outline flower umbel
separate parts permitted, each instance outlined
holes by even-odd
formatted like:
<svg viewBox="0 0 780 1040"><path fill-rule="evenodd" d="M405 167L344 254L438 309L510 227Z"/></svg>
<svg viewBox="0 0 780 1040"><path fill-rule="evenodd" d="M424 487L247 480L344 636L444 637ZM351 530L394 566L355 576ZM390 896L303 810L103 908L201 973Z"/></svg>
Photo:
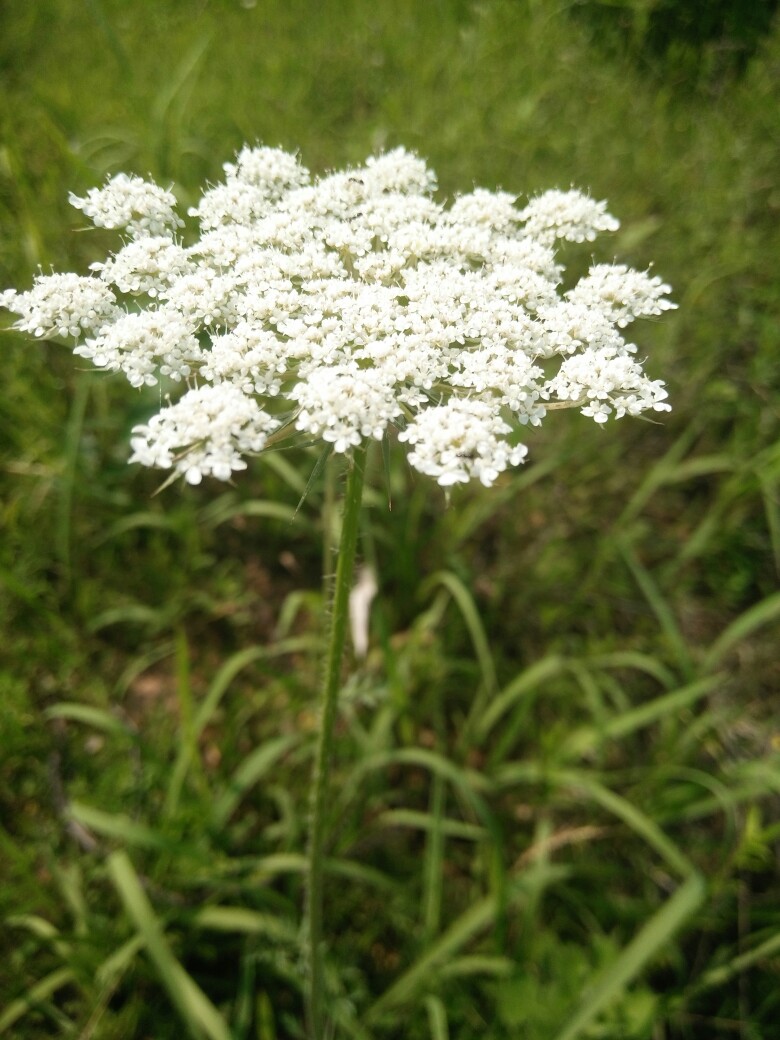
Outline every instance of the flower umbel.
<svg viewBox="0 0 780 1040"><path fill-rule="evenodd" d="M19 330L73 340L75 353L108 370L120 371L137 387L159 383L186 391L133 433L131 461L172 470L194 484L207 474L224 481L262 449L270 432L323 439L343 454L397 426L411 465L445 486L477 480L487 486L527 456L517 431L541 423L550 407L576 407L595 420L668 410L664 385L647 377L623 331L634 319L670 310L669 287L656 277L618 265L596 265L568 290L554 248L561 239L581 244L619 226L604 204L576 191L550 191L517 208L514 195L478 189L445 205L434 200L435 176L417 156L400 149L369 159L364 166L313 179L295 155L267 147L244 148L190 213L201 229L197 240L183 239L173 194L153 183L121 174L72 202L95 226L122 231L126 242L88 275L41 274L30 291L0 293L0 305L15 313Z"/></svg>

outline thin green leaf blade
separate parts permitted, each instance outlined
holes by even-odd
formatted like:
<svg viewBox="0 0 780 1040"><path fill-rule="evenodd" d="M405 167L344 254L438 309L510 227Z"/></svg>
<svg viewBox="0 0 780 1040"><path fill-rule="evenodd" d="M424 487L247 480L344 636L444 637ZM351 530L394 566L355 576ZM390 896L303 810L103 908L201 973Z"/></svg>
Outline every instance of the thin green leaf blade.
<svg viewBox="0 0 780 1040"><path fill-rule="evenodd" d="M130 860L124 852L115 852L108 858L109 873L127 913L145 941L147 953L157 969L161 981L191 1035L199 1040L204 1035L211 1040L231 1040L230 1031L223 1017L174 956L165 938L161 924L156 916Z"/></svg>
<svg viewBox="0 0 780 1040"><path fill-rule="evenodd" d="M45 709L44 716L49 719L58 719L79 722L109 734L126 736L133 735L133 730L110 712L89 705L70 702L58 702Z"/></svg>
<svg viewBox="0 0 780 1040"><path fill-rule="evenodd" d="M244 794L273 767L280 758L299 741L298 735L285 735L270 741L250 753L237 769L228 787L216 801L213 811L213 819L216 826L222 828L235 810Z"/></svg>
<svg viewBox="0 0 780 1040"><path fill-rule="evenodd" d="M705 669L709 670L721 663L724 657L739 643L761 627L777 620L780 616L780 591L769 596L744 612L722 632L712 645L705 657L703 664Z"/></svg>
<svg viewBox="0 0 780 1040"><path fill-rule="evenodd" d="M566 1025L553 1040L575 1040L608 1004L626 988L645 966L684 924L698 908L704 899L705 888L701 875L693 874L686 880L669 900L655 913L614 962L602 971L588 988L586 995Z"/></svg>
<svg viewBox="0 0 780 1040"><path fill-rule="evenodd" d="M56 970L37 983L30 987L26 995L12 1001L0 1014L0 1035L12 1026L30 1010L44 1001L57 990L74 981L74 974L70 968L62 968Z"/></svg>

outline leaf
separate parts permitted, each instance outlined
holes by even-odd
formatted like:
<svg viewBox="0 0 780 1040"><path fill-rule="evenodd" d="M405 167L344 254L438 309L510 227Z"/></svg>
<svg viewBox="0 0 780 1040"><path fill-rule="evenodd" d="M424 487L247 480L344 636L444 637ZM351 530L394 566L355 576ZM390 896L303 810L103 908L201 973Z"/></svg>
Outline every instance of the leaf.
<svg viewBox="0 0 780 1040"><path fill-rule="evenodd" d="M377 1021L390 1010L409 1001L420 987L431 982L433 976L453 963L453 954L494 922L501 909L497 897L490 895L482 898L458 917L453 923L402 975L367 1011L364 1020L367 1025ZM522 876L509 886L508 904L513 905L524 900L531 889L528 878ZM548 884L565 876L567 872L563 868L549 867L544 881ZM539 884L539 878L535 875L534 882Z"/></svg>
<svg viewBox="0 0 780 1040"><path fill-rule="evenodd" d="M246 757L236 771L227 788L214 804L212 816L216 827L222 827L227 822L247 790L266 774L277 761L292 747L299 743L300 738L297 734L275 738L256 749Z"/></svg>
<svg viewBox="0 0 780 1040"><path fill-rule="evenodd" d="M126 736L134 736L133 729L108 711L88 705L71 702L57 702L44 710L44 717L51 719L60 719L80 722L110 734Z"/></svg>
<svg viewBox="0 0 780 1040"><path fill-rule="evenodd" d="M4 1032L18 1021L25 1013L41 1004L57 990L74 982L75 978L73 971L68 968L61 968L51 973L43 979L30 987L25 996L12 1001L0 1014L0 1033Z"/></svg>
<svg viewBox="0 0 780 1040"><path fill-rule="evenodd" d="M260 646L249 647L232 655L221 667L209 687L205 697L194 712L189 733L189 739L181 742L178 754L171 773L168 798L170 810L175 806L175 795L180 791L196 752L199 738L217 710L222 698L235 678L243 669L260 660L295 652L309 645L306 637L294 637L277 643L270 647Z"/></svg>
<svg viewBox="0 0 780 1040"><path fill-rule="evenodd" d="M314 466L307 482L301 494L301 496L293 515L297 516L321 472L325 466L332 453L333 449L331 444L326 444L319 456Z"/></svg>
<svg viewBox="0 0 780 1040"><path fill-rule="evenodd" d="M630 943L622 951L615 961L599 973L587 988L586 992L579 1006L563 1029L556 1035L555 1040L576 1040L600 1012L626 988L645 966L670 940L692 914L697 910L704 898L705 888L702 878L697 874L692 874L675 893L650 919Z"/></svg>
<svg viewBox="0 0 780 1040"><path fill-rule="evenodd" d="M498 685L495 668L490 648L475 601L463 582L452 571L439 571L424 583L425 592L439 585L446 589L458 607L468 629L481 669L485 695L494 695Z"/></svg>
<svg viewBox="0 0 780 1040"><path fill-rule="evenodd" d="M437 933L440 925L443 885L445 834L442 826L446 802L446 789L443 777L437 773L432 778L430 799L431 807L429 815L431 826L428 828L422 870L423 893L421 914L424 938L428 939Z"/></svg>
<svg viewBox="0 0 780 1040"><path fill-rule="evenodd" d="M647 569L643 567L627 540L621 537L617 539L617 544L625 562L658 621L669 645L674 654L686 678L693 675L693 666L689 650L680 630L673 612Z"/></svg>
<svg viewBox="0 0 780 1040"><path fill-rule="evenodd" d="M603 808L620 819L660 854L666 861L670 868L683 877L691 876L695 871L689 860L652 819L627 800L596 780L579 772L551 770L547 777L551 782L574 787L584 792Z"/></svg>
<svg viewBox="0 0 780 1040"><path fill-rule="evenodd" d="M127 913L145 941L146 951L157 969L160 979L191 1035L199 1040L204 1034L211 1040L231 1040L230 1030L220 1013L174 956L164 936L162 927L156 916L130 860L124 852L115 852L108 858L108 871Z"/></svg>
<svg viewBox="0 0 780 1040"><path fill-rule="evenodd" d="M281 942L293 944L298 940L298 926L279 917L254 911L244 907L216 906L209 906L198 912L192 923L196 927L219 932L263 935Z"/></svg>
<svg viewBox="0 0 780 1040"><path fill-rule="evenodd" d="M484 740L497 723L513 706L521 698L551 678L564 672L568 667L567 661L556 655L552 655L541 660L523 671L492 699L489 705L482 714L476 725L476 735L479 740Z"/></svg>
<svg viewBox="0 0 780 1040"><path fill-rule="evenodd" d="M780 591L769 596L757 604L748 609L726 628L711 646L704 658L702 665L706 670L710 670L718 665L736 645L758 629L776 620L780 615Z"/></svg>
<svg viewBox="0 0 780 1040"><path fill-rule="evenodd" d="M708 695L719 684L719 676L705 678L674 691L651 700L628 711L621 713L606 721L599 728L587 728L574 731L565 741L562 750L562 756L571 755L583 755L610 739L619 739L656 722L668 715L676 713Z"/></svg>
<svg viewBox="0 0 780 1040"><path fill-rule="evenodd" d="M446 1010L444 1005L440 998L432 995L425 998L425 1004L429 1020L431 1036L431 1040L449 1040L449 1033Z"/></svg>
<svg viewBox="0 0 780 1040"><path fill-rule="evenodd" d="M78 802L70 802L68 806L68 814L79 823L91 830L110 838L118 840L125 844L154 849L171 849L175 843L143 824L136 822L125 814L113 814L84 805Z"/></svg>

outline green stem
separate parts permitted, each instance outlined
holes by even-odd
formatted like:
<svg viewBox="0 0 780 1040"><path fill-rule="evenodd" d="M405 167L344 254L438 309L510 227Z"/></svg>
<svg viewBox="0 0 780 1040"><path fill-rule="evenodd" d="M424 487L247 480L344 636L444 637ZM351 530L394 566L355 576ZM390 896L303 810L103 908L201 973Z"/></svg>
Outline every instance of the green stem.
<svg viewBox="0 0 780 1040"><path fill-rule="evenodd" d="M325 1019L322 921L323 915L323 892L325 817L329 772L341 679L342 661L348 622L348 611L360 517L366 458L366 447L362 445L354 450L352 464L347 480L336 576L331 603L330 636L321 696L319 729L310 796L310 817L305 898L308 968L307 1033L310 1040L323 1040Z"/></svg>

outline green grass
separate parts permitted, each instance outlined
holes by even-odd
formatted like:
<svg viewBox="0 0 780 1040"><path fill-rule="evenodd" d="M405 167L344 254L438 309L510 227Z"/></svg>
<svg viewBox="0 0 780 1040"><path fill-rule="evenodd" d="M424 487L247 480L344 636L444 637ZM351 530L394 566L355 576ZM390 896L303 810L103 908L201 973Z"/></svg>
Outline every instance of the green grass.
<svg viewBox="0 0 780 1040"><path fill-rule="evenodd" d="M83 271L107 243L84 233L66 197L123 168L171 182L186 203L245 140L297 148L313 170L361 161L375 149L403 143L430 159L446 195L476 184L524 193L575 183L606 199L624 227L597 255L655 269L673 284L680 311L638 331L650 372L668 379L674 411L661 425L627 422L602 430L572 414L531 438L528 466L493 489L445 497L397 458L373 460L361 549L379 578L368 660L352 669L343 695L326 875L330 1004L340 1037L565 1040L768 1040L780 1014L778 632L780 547L778 323L780 26L766 35L741 74L716 64L717 78L677 76L674 52L645 61L636 39L607 41L587 11L519 0L472 2L145 2L45 0L7 6L0 36L0 284L24 288L38 267ZM260 462L234 488L158 488L160 476L126 467L128 433L154 399L80 367L64 348L4 332L0 570L0 918L0 1037L289 1039L301 1036L300 892L322 620L322 565L333 477L305 452Z"/></svg>

